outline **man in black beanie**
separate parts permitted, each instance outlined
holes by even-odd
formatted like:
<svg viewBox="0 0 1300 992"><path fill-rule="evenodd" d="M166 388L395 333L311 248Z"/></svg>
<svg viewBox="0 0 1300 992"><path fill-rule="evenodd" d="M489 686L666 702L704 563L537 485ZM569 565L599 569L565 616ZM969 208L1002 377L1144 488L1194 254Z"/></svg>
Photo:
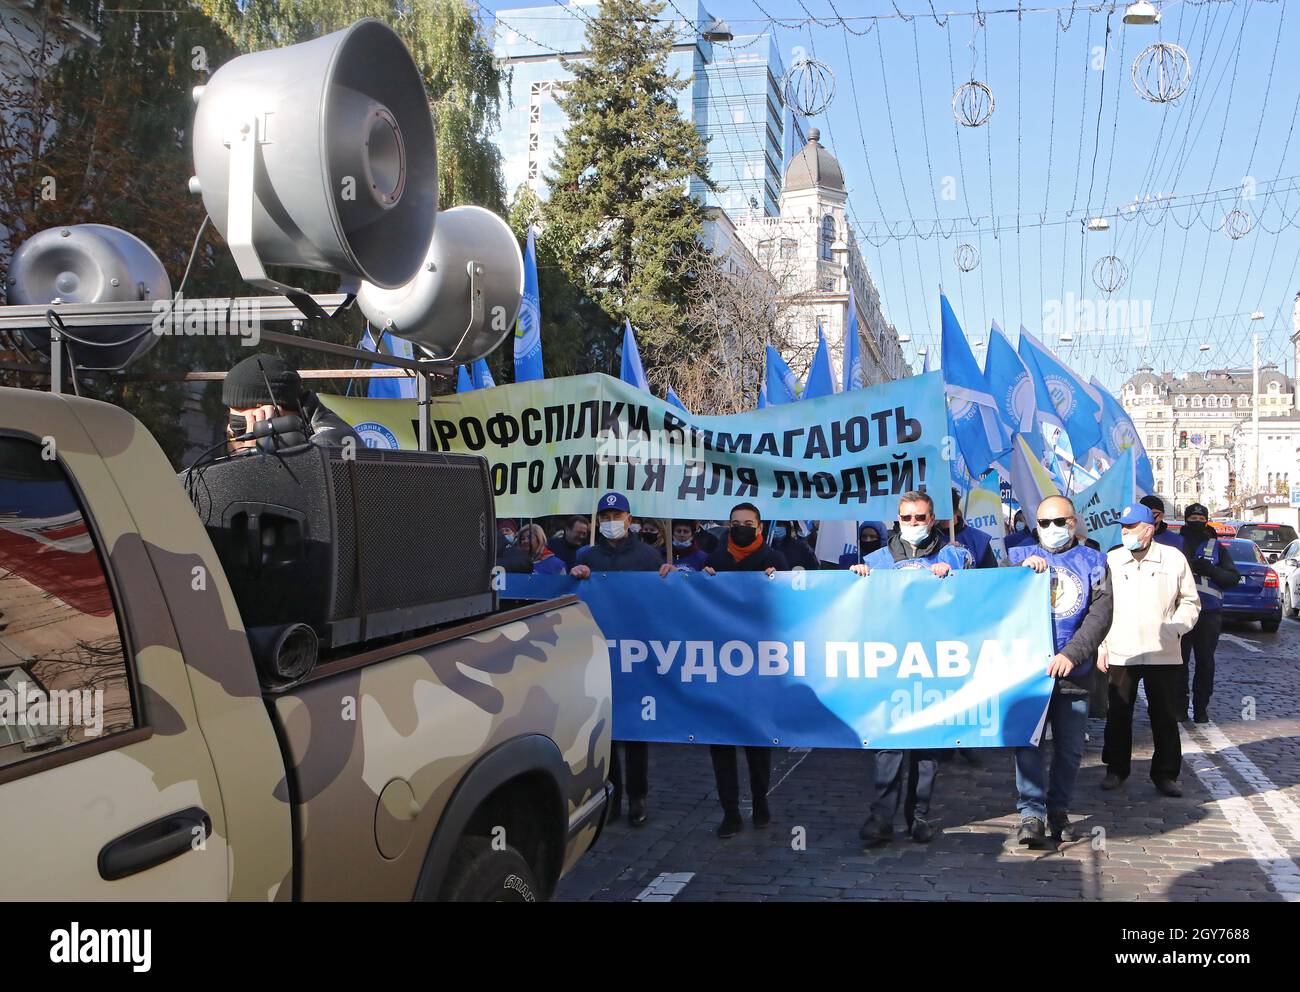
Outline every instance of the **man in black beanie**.
<svg viewBox="0 0 1300 992"><path fill-rule="evenodd" d="M232 368L224 380L222 398L229 411L228 438L253 432L257 423L292 414L300 420L296 430L278 431L283 443L304 440L320 446L342 446L349 437L359 447L363 442L352 427L322 404L315 393L303 390L299 373L283 359L269 354L253 354ZM236 450L255 447L258 442L251 440L231 441L231 447Z"/></svg>

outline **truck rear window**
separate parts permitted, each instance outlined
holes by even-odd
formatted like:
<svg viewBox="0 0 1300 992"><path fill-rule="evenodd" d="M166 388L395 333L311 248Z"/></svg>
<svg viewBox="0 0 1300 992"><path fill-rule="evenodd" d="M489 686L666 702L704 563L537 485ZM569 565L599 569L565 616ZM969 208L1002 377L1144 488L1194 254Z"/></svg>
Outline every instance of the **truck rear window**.
<svg viewBox="0 0 1300 992"><path fill-rule="evenodd" d="M1297 539L1297 534L1294 528L1284 524L1274 525L1243 525L1238 531L1236 536L1242 539L1272 544L1277 543L1285 544Z"/></svg>

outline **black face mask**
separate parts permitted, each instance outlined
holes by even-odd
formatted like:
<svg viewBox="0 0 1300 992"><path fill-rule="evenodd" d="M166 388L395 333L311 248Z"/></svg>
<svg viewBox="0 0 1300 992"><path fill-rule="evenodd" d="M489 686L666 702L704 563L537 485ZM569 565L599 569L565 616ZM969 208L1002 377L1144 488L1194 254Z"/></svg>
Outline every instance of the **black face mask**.
<svg viewBox="0 0 1300 992"><path fill-rule="evenodd" d="M1210 529L1208 524L1192 522L1184 524L1183 533L1199 541L1209 535Z"/></svg>
<svg viewBox="0 0 1300 992"><path fill-rule="evenodd" d="M865 556L879 549L882 545L881 540L869 540L861 543L860 548L862 555Z"/></svg>
<svg viewBox="0 0 1300 992"><path fill-rule="evenodd" d="M730 528L730 536L732 540L737 546L744 547L752 544L757 536L757 529L751 525L732 525Z"/></svg>
<svg viewBox="0 0 1300 992"><path fill-rule="evenodd" d="M650 532L642 531L640 534L642 540L646 543L653 544L657 541L659 536L657 532Z"/></svg>

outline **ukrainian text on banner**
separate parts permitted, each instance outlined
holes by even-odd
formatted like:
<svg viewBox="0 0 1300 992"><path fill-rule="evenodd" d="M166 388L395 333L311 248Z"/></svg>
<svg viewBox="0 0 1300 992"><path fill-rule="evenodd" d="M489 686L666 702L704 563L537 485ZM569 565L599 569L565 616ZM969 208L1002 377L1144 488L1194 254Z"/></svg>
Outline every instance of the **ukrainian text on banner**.
<svg viewBox="0 0 1300 992"><path fill-rule="evenodd" d="M725 518L734 504L748 499L773 518L820 519L892 519L899 494L913 488L946 494L951 480L944 456L946 421L941 377L934 373L845 393L728 416L695 417L635 387L601 374L529 382L432 398L432 443L435 450L477 453L490 460L498 516L529 516L592 511L600 494L610 489L626 493L637 516ZM344 416L369 417L371 408L353 400Z"/></svg>
<svg viewBox="0 0 1300 992"><path fill-rule="evenodd" d="M596 573L587 581L558 576L505 576L505 598L546 598L574 591L586 602L609 643L614 690L614 739L626 740L873 749L1019 746L1037 742L1054 680L1045 674L1053 651L1049 606L1050 576L1018 568L967 571L940 579L923 570L877 571L862 579L845 572L785 572L770 580L761 574L647 573Z"/></svg>

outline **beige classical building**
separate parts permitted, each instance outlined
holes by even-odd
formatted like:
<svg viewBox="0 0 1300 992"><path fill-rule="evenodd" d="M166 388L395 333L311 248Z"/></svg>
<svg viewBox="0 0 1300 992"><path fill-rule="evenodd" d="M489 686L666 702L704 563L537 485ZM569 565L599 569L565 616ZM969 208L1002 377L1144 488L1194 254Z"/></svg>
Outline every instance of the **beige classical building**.
<svg viewBox="0 0 1300 992"><path fill-rule="evenodd" d="M1145 366L1123 384L1121 400L1145 446L1152 465L1157 491L1180 512L1188 503L1201 502L1213 512L1236 508L1251 491L1270 489L1299 477L1295 461L1300 416L1296 413L1296 383L1272 362L1261 367L1259 375L1259 470L1255 480L1253 413L1254 374L1252 369L1229 369L1180 374L1156 372Z"/></svg>
<svg viewBox="0 0 1300 992"><path fill-rule="evenodd" d="M847 192L841 167L835 157L820 144L819 129L811 128L808 142L791 160L784 176L778 217L765 217L755 213L735 220L737 236L760 266L774 274L787 305L782 315L790 345L786 359L797 374L805 374L816 347L819 319L830 347L838 383L842 381L844 331L848 318L849 289L853 291L864 371L868 385L911 375L894 326L885 318L879 294L847 220Z"/></svg>

